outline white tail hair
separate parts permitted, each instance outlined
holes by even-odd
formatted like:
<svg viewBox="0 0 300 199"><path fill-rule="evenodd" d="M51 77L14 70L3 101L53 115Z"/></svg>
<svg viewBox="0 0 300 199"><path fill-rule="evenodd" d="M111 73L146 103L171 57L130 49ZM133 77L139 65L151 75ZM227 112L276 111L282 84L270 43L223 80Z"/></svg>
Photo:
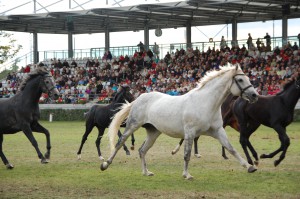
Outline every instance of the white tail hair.
<svg viewBox="0 0 300 199"><path fill-rule="evenodd" d="M108 135L110 143L110 148L112 152L115 148L115 138L121 125L125 119L127 119L128 116L132 106L132 103L130 103L126 102L126 103L122 105L121 110L114 115L113 119L110 124L108 132Z"/></svg>

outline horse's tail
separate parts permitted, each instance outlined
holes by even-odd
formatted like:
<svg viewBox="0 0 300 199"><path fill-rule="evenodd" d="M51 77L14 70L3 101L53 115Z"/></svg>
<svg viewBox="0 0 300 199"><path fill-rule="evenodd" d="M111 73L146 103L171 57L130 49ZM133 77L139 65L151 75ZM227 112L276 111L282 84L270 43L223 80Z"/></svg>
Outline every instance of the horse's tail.
<svg viewBox="0 0 300 199"><path fill-rule="evenodd" d="M113 119L110 124L109 128L108 133L110 143L110 147L112 151L115 147L114 145L115 141L115 138L121 125L123 122L128 116L132 106L132 103L130 103L126 102L126 103L122 105L121 110L114 115Z"/></svg>

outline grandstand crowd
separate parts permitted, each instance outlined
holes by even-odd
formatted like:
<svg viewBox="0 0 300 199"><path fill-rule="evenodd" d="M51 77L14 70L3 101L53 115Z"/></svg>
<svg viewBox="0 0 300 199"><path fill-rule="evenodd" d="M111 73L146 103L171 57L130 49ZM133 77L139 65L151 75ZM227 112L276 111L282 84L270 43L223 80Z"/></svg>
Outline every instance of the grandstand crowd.
<svg viewBox="0 0 300 199"><path fill-rule="evenodd" d="M189 91L197 86L197 82L205 75L207 71L213 70L230 63L234 64L239 63L245 74L249 76L251 82L261 95L273 95L282 90L284 83L290 78L299 70L300 50L297 44L292 45L290 43L281 47L275 47L273 50L251 46L249 50L243 45L242 47L234 46L230 48L226 45L221 45L221 49L208 48L206 51L200 52L198 48L177 49L173 52L166 54L163 58L159 58L155 50L141 48L132 55L114 57L108 50L101 59L66 60L54 59L39 63L39 67L43 65L49 68L54 78L61 97L55 102L48 101L48 96L44 94L39 103L85 103L88 101L94 101L100 103L108 103L113 97L120 85L126 85L130 86L133 94L136 98L142 93L156 91L165 93L171 95L182 95ZM10 73L5 80L0 83L0 98L7 98L14 95L23 77L37 66L31 65L24 66L17 72Z"/></svg>

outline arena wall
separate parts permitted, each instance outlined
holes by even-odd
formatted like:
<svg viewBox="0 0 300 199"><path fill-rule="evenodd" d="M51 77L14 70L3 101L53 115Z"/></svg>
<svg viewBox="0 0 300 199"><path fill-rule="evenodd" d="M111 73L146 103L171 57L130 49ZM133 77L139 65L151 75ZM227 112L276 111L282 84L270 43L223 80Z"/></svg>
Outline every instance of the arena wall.
<svg viewBox="0 0 300 199"><path fill-rule="evenodd" d="M89 104L42 104L40 105L41 119L42 120L46 121L50 119L50 114L52 114L52 121L83 121L85 120L84 113L89 111L88 110L95 104L87 103ZM300 101L299 101L295 108L294 121L300 121ZM97 106L106 106L100 104Z"/></svg>

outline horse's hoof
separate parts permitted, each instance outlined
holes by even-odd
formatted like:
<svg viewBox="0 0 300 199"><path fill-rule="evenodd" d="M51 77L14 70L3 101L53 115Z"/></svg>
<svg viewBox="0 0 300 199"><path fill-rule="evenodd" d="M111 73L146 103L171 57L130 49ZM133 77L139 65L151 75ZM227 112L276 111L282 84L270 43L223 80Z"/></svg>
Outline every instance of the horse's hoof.
<svg viewBox="0 0 300 199"><path fill-rule="evenodd" d="M195 154L196 159L197 158L201 158L202 156L199 154Z"/></svg>
<svg viewBox="0 0 300 199"><path fill-rule="evenodd" d="M129 148L132 150L136 149L135 148L133 145Z"/></svg>
<svg viewBox="0 0 300 199"><path fill-rule="evenodd" d="M100 161L104 161L104 158L101 156L99 156Z"/></svg>
<svg viewBox="0 0 300 199"><path fill-rule="evenodd" d="M145 174L144 172L144 176L154 176L154 173L149 171L148 170Z"/></svg>
<svg viewBox="0 0 300 199"><path fill-rule="evenodd" d="M274 164L275 167L279 165L281 161L277 160L276 161L275 159Z"/></svg>
<svg viewBox="0 0 300 199"><path fill-rule="evenodd" d="M8 163L6 164L6 168L10 170L14 168L14 166L12 164Z"/></svg>
<svg viewBox="0 0 300 199"><path fill-rule="evenodd" d="M225 160L230 159L226 156L223 156L223 157Z"/></svg>
<svg viewBox="0 0 300 199"><path fill-rule="evenodd" d="M50 153L46 152L44 156L45 156L46 159L50 159Z"/></svg>
<svg viewBox="0 0 300 199"><path fill-rule="evenodd" d="M42 159L41 162L42 164L46 164L50 162L46 159Z"/></svg>
<svg viewBox="0 0 300 199"><path fill-rule="evenodd" d="M81 154L78 154L77 158L79 159L77 160L81 160Z"/></svg>
<svg viewBox="0 0 300 199"><path fill-rule="evenodd" d="M268 158L266 154L263 154L259 157L262 158Z"/></svg>
<svg viewBox="0 0 300 199"><path fill-rule="evenodd" d="M103 162L100 167L101 170L103 171L107 169L109 165L107 162Z"/></svg>
<svg viewBox="0 0 300 199"><path fill-rule="evenodd" d="M172 155L176 154L176 151L172 151L171 153Z"/></svg>
<svg viewBox="0 0 300 199"><path fill-rule="evenodd" d="M126 155L130 155L130 151L126 151Z"/></svg>
<svg viewBox="0 0 300 199"><path fill-rule="evenodd" d="M254 166L250 166L248 169L248 173L252 173L256 171L258 169Z"/></svg>
<svg viewBox="0 0 300 199"><path fill-rule="evenodd" d="M182 176L187 180L193 180L193 176L192 176L189 174L185 175Z"/></svg>
<svg viewBox="0 0 300 199"><path fill-rule="evenodd" d="M259 161L254 161L254 165L257 166L259 165Z"/></svg>

